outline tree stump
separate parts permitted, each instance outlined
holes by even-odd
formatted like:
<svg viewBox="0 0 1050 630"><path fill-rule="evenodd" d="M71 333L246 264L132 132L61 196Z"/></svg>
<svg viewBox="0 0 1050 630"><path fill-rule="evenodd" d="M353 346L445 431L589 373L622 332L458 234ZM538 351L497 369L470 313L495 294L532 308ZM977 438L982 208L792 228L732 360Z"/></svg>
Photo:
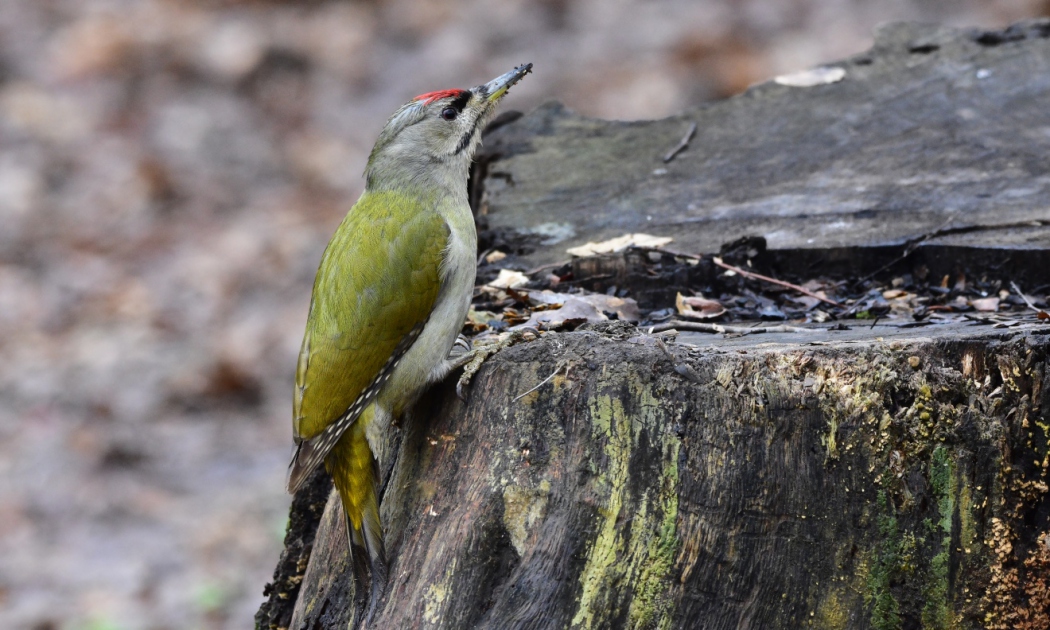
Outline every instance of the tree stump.
<svg viewBox="0 0 1050 630"><path fill-rule="evenodd" d="M891 322L727 338L691 333L652 334L623 322L592 324L509 348L486 362L462 402L447 382L426 395L397 433L382 503L391 571L375 628L1050 628L1050 403L1046 365L1050 325L1035 318L1003 328L972 322L919 327ZM809 88L764 84L735 99L648 124L587 121L551 105L492 132L473 182L483 239L512 244L517 260L539 265L561 259L567 246L626 232L671 230L678 250L707 251L740 234L767 234L774 267L857 276L892 269L960 270L1038 284L1050 282L1050 169L1050 22L1040 20L997 32L969 32L905 25L883 30L873 51L846 62L843 81ZM284 554L257 620L258 629L359 627L360 615L339 507L325 475L318 474L295 500ZM659 158L677 143L689 117L705 120L688 150L664 166ZM621 257L619 286L658 291L631 273L628 257Z"/></svg>

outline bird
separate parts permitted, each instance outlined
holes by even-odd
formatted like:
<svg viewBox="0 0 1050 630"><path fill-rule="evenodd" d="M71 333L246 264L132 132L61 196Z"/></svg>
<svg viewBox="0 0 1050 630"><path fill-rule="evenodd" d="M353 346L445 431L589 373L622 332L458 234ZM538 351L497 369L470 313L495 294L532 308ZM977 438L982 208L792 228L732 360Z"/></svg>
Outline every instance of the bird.
<svg viewBox="0 0 1050 630"><path fill-rule="evenodd" d="M371 619L386 584L387 568L379 510L377 457L382 460L385 430L430 386L470 359L450 356L468 312L476 274L477 234L467 192L468 171L483 129L507 91L533 69L529 62L473 88L433 91L414 97L393 114L382 129L366 164L364 192L343 219L324 251L314 282L303 339L296 368L293 404L293 436L296 448L288 469L287 488L293 495L322 462L333 480L343 507L348 540L355 567L366 567L371 579L367 618Z"/></svg>

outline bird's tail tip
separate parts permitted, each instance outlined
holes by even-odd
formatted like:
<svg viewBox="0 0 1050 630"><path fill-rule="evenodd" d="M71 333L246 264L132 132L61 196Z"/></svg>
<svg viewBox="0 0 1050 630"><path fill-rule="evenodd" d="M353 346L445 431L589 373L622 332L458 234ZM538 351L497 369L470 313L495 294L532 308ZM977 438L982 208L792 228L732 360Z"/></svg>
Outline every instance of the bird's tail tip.
<svg viewBox="0 0 1050 630"><path fill-rule="evenodd" d="M343 435L326 461L326 466L331 474L343 505L347 534L355 576L356 592L366 596L357 601L366 600L363 628L369 626L378 612L384 595L388 575L379 510L378 486L379 472L365 435L365 423L358 422Z"/></svg>
<svg viewBox="0 0 1050 630"><path fill-rule="evenodd" d="M370 626L379 610L385 591L388 575L388 567L383 546L381 530L378 525L378 511L376 511L373 519L366 513L360 529L355 529L347 517L348 538L357 588L368 586L367 598L363 598L365 607L362 627Z"/></svg>

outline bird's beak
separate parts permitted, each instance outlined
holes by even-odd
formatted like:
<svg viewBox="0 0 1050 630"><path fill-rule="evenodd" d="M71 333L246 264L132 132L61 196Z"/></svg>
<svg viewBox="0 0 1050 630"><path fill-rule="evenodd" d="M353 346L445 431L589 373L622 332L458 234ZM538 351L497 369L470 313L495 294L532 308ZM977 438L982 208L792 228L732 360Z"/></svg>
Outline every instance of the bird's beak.
<svg viewBox="0 0 1050 630"><path fill-rule="evenodd" d="M527 74L531 72L532 67L532 63L527 63L517 67L513 70L502 75L494 79L483 86L484 93L488 95L486 99L488 103L494 103L500 99L511 87Z"/></svg>

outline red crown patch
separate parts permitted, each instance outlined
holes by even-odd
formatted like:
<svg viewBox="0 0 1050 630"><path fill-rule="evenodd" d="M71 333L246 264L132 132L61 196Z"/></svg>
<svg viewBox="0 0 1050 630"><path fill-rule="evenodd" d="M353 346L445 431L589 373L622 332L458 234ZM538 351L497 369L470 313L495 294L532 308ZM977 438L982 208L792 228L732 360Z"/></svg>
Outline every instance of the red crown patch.
<svg viewBox="0 0 1050 630"><path fill-rule="evenodd" d="M457 97L464 93L466 90L458 89L450 89L446 90L436 91L419 95L413 98L414 101L422 101L424 105L428 105L436 100L447 97Z"/></svg>

